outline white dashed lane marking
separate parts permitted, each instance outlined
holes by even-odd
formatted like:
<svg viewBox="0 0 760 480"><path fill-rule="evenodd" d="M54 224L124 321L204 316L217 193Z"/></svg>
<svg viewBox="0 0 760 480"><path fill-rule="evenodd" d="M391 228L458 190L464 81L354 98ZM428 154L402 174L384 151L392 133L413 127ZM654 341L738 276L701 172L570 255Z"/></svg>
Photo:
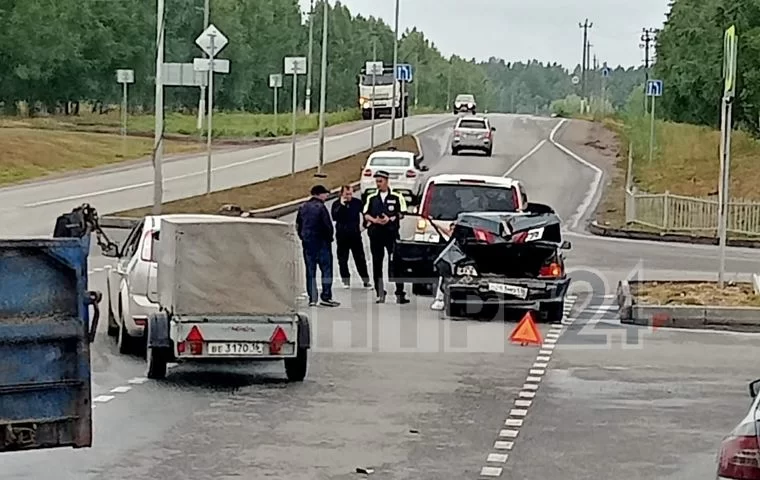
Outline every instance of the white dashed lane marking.
<svg viewBox="0 0 760 480"><path fill-rule="evenodd" d="M510 456L502 451L511 451L514 446L514 441L519 437L519 428L522 427L532 405L541 381L546 372L557 342L567 326L572 324L573 320L568 318L577 297L569 294L566 299L562 323L553 325L549 329L540 348L535 361L529 371L527 378L514 403L515 408L511 408L504 423L504 428L500 430L498 435L499 439L493 445L494 452L490 452L486 459L486 465L481 468L480 477L498 477L502 475L503 467L497 465L504 465ZM512 441L504 441L508 438Z"/></svg>

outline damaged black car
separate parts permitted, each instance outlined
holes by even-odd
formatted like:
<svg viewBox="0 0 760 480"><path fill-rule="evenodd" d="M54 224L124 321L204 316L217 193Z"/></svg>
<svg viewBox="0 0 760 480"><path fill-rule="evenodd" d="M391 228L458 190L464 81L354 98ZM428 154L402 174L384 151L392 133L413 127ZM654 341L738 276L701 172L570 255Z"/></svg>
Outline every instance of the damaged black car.
<svg viewBox="0 0 760 480"><path fill-rule="evenodd" d="M540 314L535 319L561 323L564 312L564 304L570 281L566 274L563 251L571 248L571 243L562 240L560 219L549 206L533 203L529 211L517 213L487 212L463 213L459 216L448 244L435 262L435 268L441 277L446 315L452 317L463 317L487 315L493 318L511 309L531 310Z"/></svg>

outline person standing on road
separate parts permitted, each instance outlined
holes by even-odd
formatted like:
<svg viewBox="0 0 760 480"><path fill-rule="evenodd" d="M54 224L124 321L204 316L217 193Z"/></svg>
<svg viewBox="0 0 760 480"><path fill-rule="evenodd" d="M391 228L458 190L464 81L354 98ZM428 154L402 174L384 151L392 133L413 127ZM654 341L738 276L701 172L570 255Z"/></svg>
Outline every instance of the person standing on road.
<svg viewBox="0 0 760 480"><path fill-rule="evenodd" d="M384 255L388 253L389 265L389 277L396 277L394 257L399 236L399 221L406 208L406 202L403 196L392 191L389 187L389 174L384 171L377 171L375 175L377 190L367 196L363 211L365 220L368 225L367 230L370 242L370 249L372 257L373 276L377 299L376 303L385 303L386 293L384 286L383 271ZM405 304L410 302L405 293L403 283L396 281L395 295L399 304Z"/></svg>
<svg viewBox="0 0 760 480"><path fill-rule="evenodd" d="M344 287L350 288L349 253L353 256L354 263L365 288L371 287L361 234L362 203L359 199L353 198L353 188L348 185L343 185L339 200L334 202L332 206L332 217L335 222L337 253L340 274Z"/></svg>
<svg viewBox="0 0 760 480"><path fill-rule="evenodd" d="M298 235L302 243L306 274L306 285L310 306L316 306L319 298L322 306L334 307L340 304L332 299L333 264L332 249L334 230L325 202L329 194L329 190L321 184L311 188L311 198L299 208L296 218L296 226ZM318 266L321 273L322 290L319 296L316 279Z"/></svg>

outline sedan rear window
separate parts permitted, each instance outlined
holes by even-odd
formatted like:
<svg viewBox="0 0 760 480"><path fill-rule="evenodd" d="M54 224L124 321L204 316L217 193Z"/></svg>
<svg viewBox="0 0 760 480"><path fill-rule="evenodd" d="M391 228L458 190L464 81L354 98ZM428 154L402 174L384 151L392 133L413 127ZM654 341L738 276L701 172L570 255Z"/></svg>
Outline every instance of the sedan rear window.
<svg viewBox="0 0 760 480"><path fill-rule="evenodd" d="M423 214L435 220L454 221L461 212L515 212L517 207L514 196L514 189L497 186L475 185L461 185L431 184L428 191L430 198L426 203Z"/></svg>
<svg viewBox="0 0 760 480"><path fill-rule="evenodd" d="M407 167L411 166L411 160L407 157L375 157L370 160L370 166L381 167Z"/></svg>
<svg viewBox="0 0 760 480"><path fill-rule="evenodd" d="M463 119L458 123L458 128L471 129L477 129L486 130L486 123L482 120L467 119Z"/></svg>

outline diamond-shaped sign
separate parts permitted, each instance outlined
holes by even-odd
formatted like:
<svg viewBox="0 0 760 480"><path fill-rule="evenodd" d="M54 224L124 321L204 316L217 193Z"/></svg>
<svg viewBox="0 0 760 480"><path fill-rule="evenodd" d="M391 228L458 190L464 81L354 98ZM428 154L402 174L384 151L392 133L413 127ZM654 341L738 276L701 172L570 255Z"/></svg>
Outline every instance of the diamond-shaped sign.
<svg viewBox="0 0 760 480"><path fill-rule="evenodd" d="M196 44L207 54L213 57L221 51L228 43L228 38L211 23L201 34L196 40ZM213 44L213 52L212 49L212 42Z"/></svg>

